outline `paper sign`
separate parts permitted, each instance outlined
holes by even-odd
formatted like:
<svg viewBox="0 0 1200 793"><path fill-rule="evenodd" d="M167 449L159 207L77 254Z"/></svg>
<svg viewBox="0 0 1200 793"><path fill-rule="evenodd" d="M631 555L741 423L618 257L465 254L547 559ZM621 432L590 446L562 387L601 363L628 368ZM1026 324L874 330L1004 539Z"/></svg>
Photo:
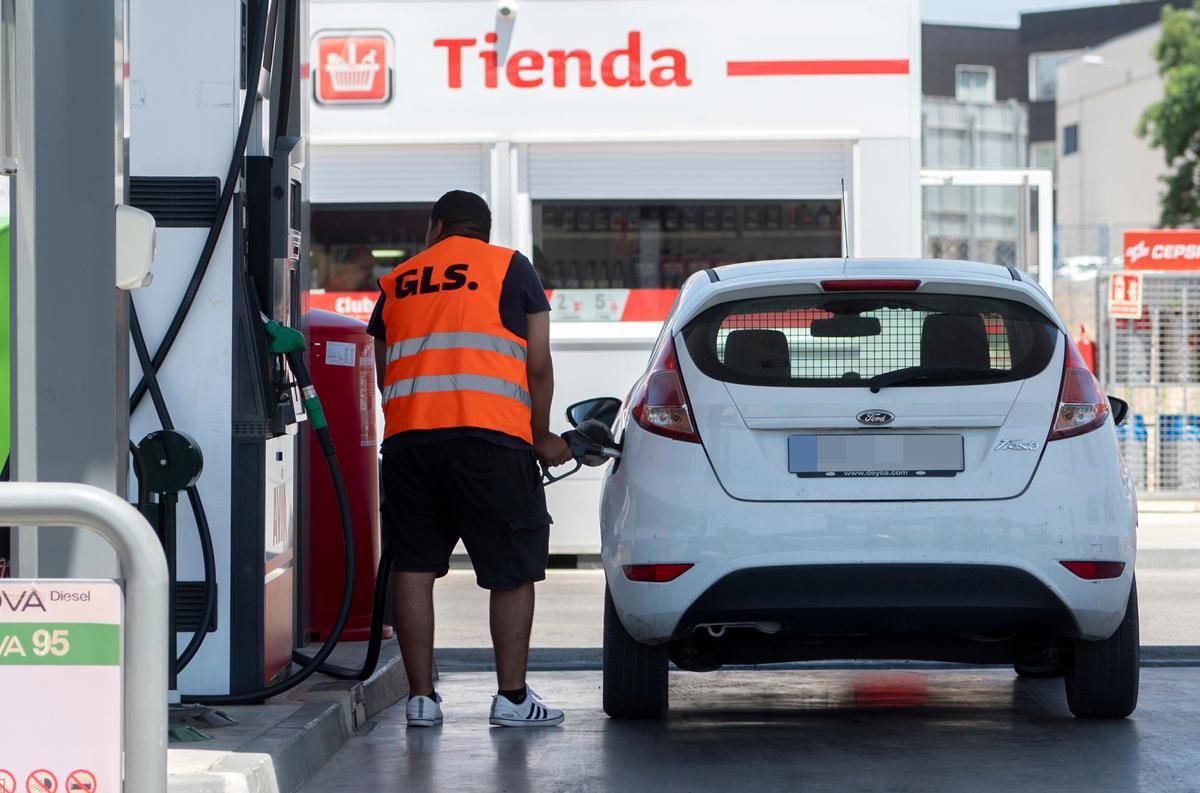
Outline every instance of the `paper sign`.
<svg viewBox="0 0 1200 793"><path fill-rule="evenodd" d="M9 726L0 745L0 791L7 793L116 793L122 789L121 762L122 718L122 590L112 580L9 580L0 581L0 685Z"/></svg>
<svg viewBox="0 0 1200 793"><path fill-rule="evenodd" d="M1142 283L1140 274L1121 272L1110 275L1108 306L1109 316L1116 318L1135 319L1140 319L1142 315Z"/></svg>

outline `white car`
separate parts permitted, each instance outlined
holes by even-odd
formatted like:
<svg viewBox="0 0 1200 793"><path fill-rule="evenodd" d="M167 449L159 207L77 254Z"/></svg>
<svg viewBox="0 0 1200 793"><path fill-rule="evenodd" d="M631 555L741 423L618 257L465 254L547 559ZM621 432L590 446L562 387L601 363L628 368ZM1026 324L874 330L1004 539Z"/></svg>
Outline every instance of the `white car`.
<svg viewBox="0 0 1200 793"><path fill-rule="evenodd" d="M1065 676L1069 709L1078 717L1125 717L1137 706L1139 642L1135 582L1136 500L1113 430L1129 406L1105 398L1043 290L1013 268L968 261L839 259L759 262L718 267L689 278L665 323L647 370L624 403L612 398L589 400L568 410L573 423L594 417L611 426L622 455L606 471L601 509L602 555L607 582L603 662L604 708L614 718L660 718L668 708L668 661L685 670L713 670L723 665L829 659L918 659L1013 665L1021 676Z"/></svg>

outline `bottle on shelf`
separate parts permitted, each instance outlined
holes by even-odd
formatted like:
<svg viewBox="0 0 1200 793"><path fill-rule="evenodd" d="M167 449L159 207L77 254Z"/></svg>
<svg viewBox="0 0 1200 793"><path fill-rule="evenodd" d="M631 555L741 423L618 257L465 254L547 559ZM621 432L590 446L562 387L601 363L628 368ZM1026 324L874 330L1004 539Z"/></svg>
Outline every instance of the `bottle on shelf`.
<svg viewBox="0 0 1200 793"><path fill-rule="evenodd" d="M611 215L609 206L598 206L594 208L592 222L594 231L611 231Z"/></svg>
<svg viewBox="0 0 1200 793"><path fill-rule="evenodd" d="M801 228L806 229L812 228L815 222L815 217L807 203L801 203L799 209L799 219Z"/></svg>
<svg viewBox="0 0 1200 793"><path fill-rule="evenodd" d="M723 231L732 232L737 231L737 209L736 205L730 204L726 204L720 206L720 213L719 230Z"/></svg>
<svg viewBox="0 0 1200 793"><path fill-rule="evenodd" d="M554 231L558 230L560 225L560 215L559 206L555 204L547 204L542 207L541 217L543 229Z"/></svg>
<svg viewBox="0 0 1200 793"><path fill-rule="evenodd" d="M756 231L761 229L763 225L763 215L762 206L757 204L747 204L745 207L745 222L744 226L747 231Z"/></svg>
<svg viewBox="0 0 1200 793"><path fill-rule="evenodd" d="M576 227L581 232L585 232L593 230L593 208L585 205L578 208L576 212Z"/></svg>
<svg viewBox="0 0 1200 793"><path fill-rule="evenodd" d="M764 223L766 229L771 230L778 230L782 229L782 206L777 203L766 204Z"/></svg>
<svg viewBox="0 0 1200 793"><path fill-rule="evenodd" d="M580 282L580 264L578 260L570 260L567 266L567 270L563 278L563 288L579 288Z"/></svg>
<svg viewBox="0 0 1200 793"><path fill-rule="evenodd" d="M832 214L829 209L827 204L822 204L819 209L816 215L816 224L819 229L827 230L832 228Z"/></svg>
<svg viewBox="0 0 1200 793"><path fill-rule="evenodd" d="M568 205L564 205L561 210L560 217L560 222L561 228L565 231L575 231L577 227L576 224L576 211L575 207Z"/></svg>

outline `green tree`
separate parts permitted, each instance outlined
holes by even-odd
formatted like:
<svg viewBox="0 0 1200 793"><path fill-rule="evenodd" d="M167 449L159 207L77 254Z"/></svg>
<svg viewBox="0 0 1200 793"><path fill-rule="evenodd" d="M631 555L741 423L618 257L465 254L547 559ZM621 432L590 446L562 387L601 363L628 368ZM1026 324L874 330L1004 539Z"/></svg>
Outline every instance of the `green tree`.
<svg viewBox="0 0 1200 793"><path fill-rule="evenodd" d="M1161 179L1166 188L1160 195L1160 225L1170 228L1200 225L1200 96L1200 0L1192 10L1163 7L1161 19L1161 36L1155 46L1154 53L1163 81L1163 98L1147 107L1139 120L1137 132L1156 148L1161 147L1168 171Z"/></svg>

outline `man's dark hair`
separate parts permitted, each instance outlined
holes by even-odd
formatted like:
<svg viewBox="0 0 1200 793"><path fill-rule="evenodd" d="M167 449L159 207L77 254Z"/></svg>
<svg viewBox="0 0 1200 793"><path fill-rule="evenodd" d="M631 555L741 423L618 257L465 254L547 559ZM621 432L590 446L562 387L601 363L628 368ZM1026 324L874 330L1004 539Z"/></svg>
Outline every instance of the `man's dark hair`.
<svg viewBox="0 0 1200 793"><path fill-rule="evenodd" d="M442 236L458 235L477 239L486 242L490 240L491 214L489 207L482 197L468 191L452 190L441 196L431 210L431 222L442 222Z"/></svg>

